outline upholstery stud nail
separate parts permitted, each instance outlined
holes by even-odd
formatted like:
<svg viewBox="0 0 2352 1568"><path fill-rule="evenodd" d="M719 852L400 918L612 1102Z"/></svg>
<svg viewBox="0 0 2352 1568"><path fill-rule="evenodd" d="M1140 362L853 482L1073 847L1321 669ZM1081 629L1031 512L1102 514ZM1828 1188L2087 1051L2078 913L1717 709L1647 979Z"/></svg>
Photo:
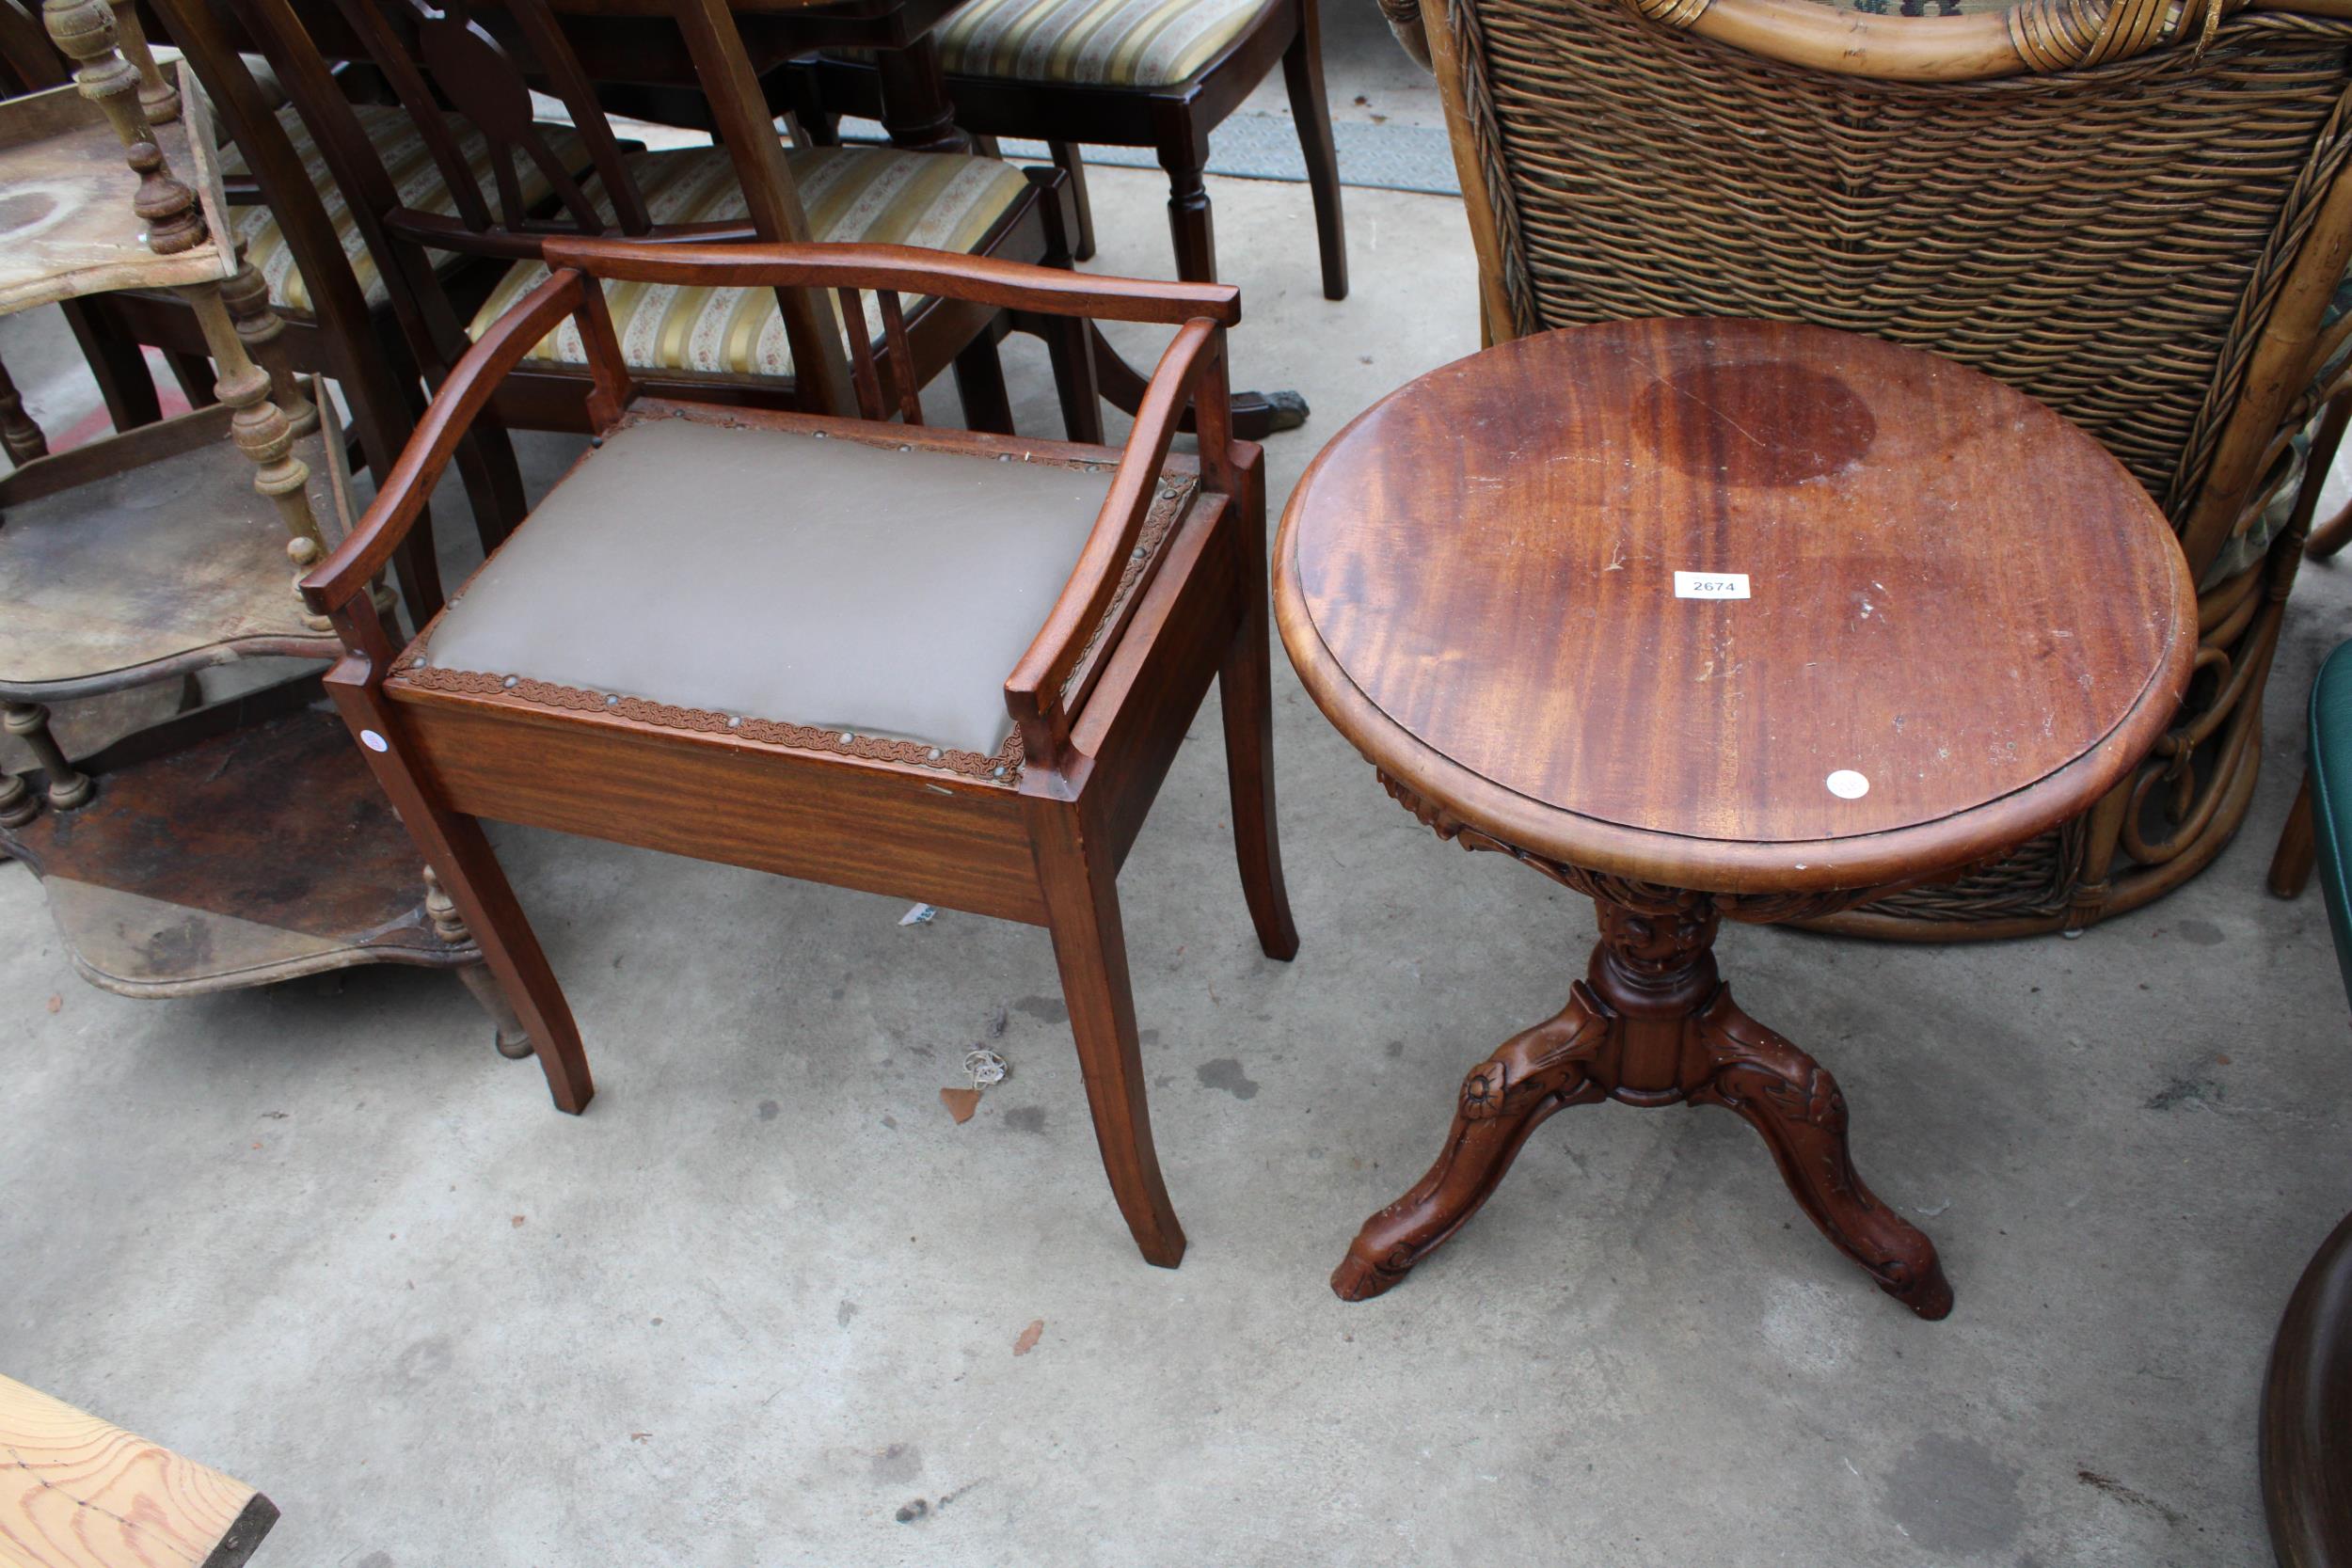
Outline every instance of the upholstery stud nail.
<svg viewBox="0 0 2352 1568"><path fill-rule="evenodd" d="M941 749L935 747L930 749L928 752L928 759L935 762L941 760L943 754Z"/></svg>
<svg viewBox="0 0 2352 1568"><path fill-rule="evenodd" d="M853 741L854 737L853 732L840 732L838 737L839 743L848 744Z"/></svg>
<svg viewBox="0 0 2352 1568"><path fill-rule="evenodd" d="M610 706L617 705L621 699L618 694L608 694L605 699L605 705Z"/></svg>
<svg viewBox="0 0 2352 1568"><path fill-rule="evenodd" d="M739 716L730 716L725 722L730 729L739 728L742 721Z"/></svg>
<svg viewBox="0 0 2352 1568"><path fill-rule="evenodd" d="M510 689L518 685L518 677L514 675L507 675L501 682L502 687Z"/></svg>

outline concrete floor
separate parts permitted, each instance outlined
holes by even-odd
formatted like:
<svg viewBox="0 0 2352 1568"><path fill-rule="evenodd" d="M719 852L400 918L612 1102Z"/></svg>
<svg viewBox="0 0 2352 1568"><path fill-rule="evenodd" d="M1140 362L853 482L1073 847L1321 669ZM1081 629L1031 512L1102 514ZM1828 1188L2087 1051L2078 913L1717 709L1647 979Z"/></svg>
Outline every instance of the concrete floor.
<svg viewBox="0 0 2352 1568"><path fill-rule="evenodd" d="M2352 1201L2352 1049L2320 904L2270 899L2260 877L2300 760L2299 710L2317 657L2352 612L2346 570L2310 571L2272 682L2267 771L2242 842L2185 891L2074 942L1899 949L1733 927L1722 946L1744 1006L1827 1060L1850 1094L1860 1168L1937 1239L1960 1299L1947 1323L1924 1324L1879 1293L1804 1223L1756 1138L1731 1117L1580 1109L1541 1131L1487 1212L1393 1295L1348 1307L1324 1285L1348 1237L1433 1156L1460 1073L1504 1036L1556 1008L1594 934L1590 909L1534 875L1437 842L1390 802L1276 660L1281 822L1303 951L1287 966L1257 953L1232 869L1215 712L1203 711L1121 880L1160 1148L1193 1248L1177 1273L1138 1262L1101 1179L1044 934L955 913L902 928L903 903L526 831L496 835L583 1027L601 1093L579 1120L551 1110L535 1067L495 1057L480 1013L450 979L396 969L166 1005L118 1000L78 981L22 867L1 864L0 1369L259 1484L285 1512L258 1562L321 1565L1356 1563L2194 1565L2265 1561L2252 1436L2273 1323L2306 1257ZM1303 187L1224 182L1216 188L1222 252L1247 300L1237 382L1302 388L1315 418L1268 446L1276 500L1347 417L1404 379L1475 348L1471 260L1458 208L1439 198L1351 190L1352 300L1319 299ZM1105 270L1165 271L1156 178L1101 173ZM936 1098L999 1014L1014 1075L958 1128ZM1052 430L1041 356L1014 359L1026 429ZM11 361L46 353L14 322L0 341ZM532 471L552 473L566 444L535 440Z"/></svg>

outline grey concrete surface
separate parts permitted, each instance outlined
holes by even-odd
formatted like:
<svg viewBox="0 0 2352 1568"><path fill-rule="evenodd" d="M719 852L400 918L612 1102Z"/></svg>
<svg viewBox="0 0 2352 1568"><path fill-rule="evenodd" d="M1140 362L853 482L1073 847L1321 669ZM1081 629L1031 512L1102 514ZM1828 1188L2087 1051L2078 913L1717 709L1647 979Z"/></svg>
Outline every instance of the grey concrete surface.
<svg viewBox="0 0 2352 1568"><path fill-rule="evenodd" d="M1160 1149L1193 1246L1176 1273L1138 1262L1100 1176L1044 934L954 913L901 928L902 903L525 831L496 834L583 1028L602 1092L580 1119L552 1111L535 1066L495 1057L482 1016L449 979L397 970L166 1005L118 1000L75 978L23 868L0 864L0 1369L260 1484L285 1511L257 1563L394 1568L572 1564L1979 1564L2143 1568L2265 1561L2253 1447L2259 1381L2275 1319L2306 1257L2352 1201L2352 1041L2318 901L2275 902L2260 878L2299 763L2298 712L2316 657L2352 609L2344 569L2310 572L2272 685L2265 782L2242 842L2184 893L2072 942L1901 949L1735 927L1723 953L1745 1006L1820 1054L1847 1086L1861 1169L1939 1241L1959 1299L1947 1323L1924 1324L1883 1297L1805 1225L1752 1133L1729 1116L1583 1108L1546 1126L1480 1219L1393 1295L1349 1307L1324 1285L1349 1235L1434 1155L1460 1073L1500 1038L1556 1008L1594 934L1590 910L1535 875L1438 842L1394 807L1277 660L1281 825L1303 949L1289 966L1257 953L1232 867L1215 711L1202 712L1121 880ZM1315 418L1268 447L1276 499L1347 417L1401 380L1475 347L1471 261L1458 208L1438 198L1350 191L1354 299L1319 299L1303 187L1221 182L1218 240L1248 303L1237 380L1303 388ZM1156 177L1099 173L1105 269L1164 266ZM1014 1075L957 1128L936 1099L1000 1008ZM1041 356L1013 356L1025 429L1053 430ZM568 449L540 438L527 451L543 479Z"/></svg>

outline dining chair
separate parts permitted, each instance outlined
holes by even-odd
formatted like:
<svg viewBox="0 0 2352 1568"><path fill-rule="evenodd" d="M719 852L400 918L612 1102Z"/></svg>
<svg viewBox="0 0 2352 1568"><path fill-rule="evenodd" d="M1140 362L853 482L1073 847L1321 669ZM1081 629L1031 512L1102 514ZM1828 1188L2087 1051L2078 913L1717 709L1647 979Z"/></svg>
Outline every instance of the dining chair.
<svg viewBox="0 0 2352 1568"><path fill-rule="evenodd" d="M2034 395L2101 440L2168 513L2200 588L2201 645L2189 692L2153 754L2109 799L1995 863L1815 923L1847 933L1933 942L2074 931L2162 896L2213 862L2247 816L2263 754L2263 703L2315 495L2341 436L2347 323L2329 313L2352 245L2352 17L2324 0L2068 0L1902 8L1780 0L1382 0L1409 48L1434 65L1479 265L1482 332L1495 341L1577 324L1665 315L1756 316L1864 332L1957 359ZM1990 678L2032 649L1975 650Z"/></svg>
<svg viewBox="0 0 2352 1568"><path fill-rule="evenodd" d="M693 62L718 129L717 145L646 151L623 143L549 0L469 7L464 0L346 0L298 9L288 0L227 0L260 44L358 217L430 386L438 386L466 347L548 275L539 247L556 236L610 234L660 243L691 239L902 243L975 256L1067 264L1057 202L1038 199L1059 177L988 158L865 149L787 150L774 129L724 0L647 0L650 12L670 22ZM739 404L843 411L853 405L842 321L831 300L793 291L619 286L611 302L616 336L632 372L664 393ZM1009 433L1011 417L994 345L1016 324L1002 311L961 300L908 301L903 334L888 334L871 311L862 323L874 374L898 397L950 368L974 424ZM523 513L504 427L581 430L588 370L578 332L565 325L531 348L475 430L481 461L495 467L501 528ZM380 155L367 123L334 84L329 59L361 58L382 74L457 198L453 214L419 208ZM1063 323L1027 324L1047 339L1070 427L1088 436L1101 429L1090 355ZM450 252L499 261L500 276L479 298L453 298L433 258ZM533 87L560 101L588 166L577 179L532 106ZM453 113L489 147L496 192L485 198L469 178L450 132ZM553 193L552 211L534 210L520 182L534 168Z"/></svg>
<svg viewBox="0 0 2352 1568"><path fill-rule="evenodd" d="M1279 61L1311 189L1325 296L1345 299L1348 287L1342 196L1324 78L1316 0L970 0L950 14L935 34L957 125L977 135L1042 139L1072 183L1077 259L1089 259L1095 249L1079 143L1152 149L1170 182L1168 212L1179 278L1207 282L1217 278L1211 204L1203 180L1212 135ZM838 112L878 117L883 89L878 66L852 54L826 54L796 66L790 96L811 135L829 140Z"/></svg>
<svg viewBox="0 0 2352 1568"><path fill-rule="evenodd" d="M594 1091L581 1040L557 979L477 819L522 823L1046 927L1051 935L1104 1166L1144 1258L1172 1267L1185 1245L1153 1152L1116 877L1210 682L1218 685L1242 888L1264 952L1286 960L1297 946L1279 866L1274 805L1263 471L1259 449L1230 438L1225 331L1240 314L1232 287L1132 281L891 245L644 244L548 238L543 277L461 357L359 526L303 586L347 650L326 682L382 784L477 938L528 1032L559 1108L580 1112ZM885 390L871 351L852 333L857 418L738 406L661 390L627 362L608 299L620 289L825 290L853 321L869 296L892 353L906 357L905 293L977 308L1173 326L1131 435L1119 449L927 427L915 393ZM577 334L589 449L433 622L403 648L361 590L401 540L462 436L548 333ZM1187 403L1197 411L1198 457L1170 450Z"/></svg>

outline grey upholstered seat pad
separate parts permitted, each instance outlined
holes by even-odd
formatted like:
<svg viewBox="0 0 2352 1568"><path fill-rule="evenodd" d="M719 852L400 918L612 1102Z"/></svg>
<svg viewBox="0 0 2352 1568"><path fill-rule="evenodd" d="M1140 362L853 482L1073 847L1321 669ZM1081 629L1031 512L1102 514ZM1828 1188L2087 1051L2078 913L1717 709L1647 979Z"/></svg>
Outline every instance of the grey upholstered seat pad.
<svg viewBox="0 0 2352 1568"><path fill-rule="evenodd" d="M1002 686L1066 582L1110 486L1111 470L968 456L667 419L619 430L559 484L487 562L441 621L425 657L440 668L509 674L722 713L925 741L945 748L993 753L1010 730Z"/></svg>

